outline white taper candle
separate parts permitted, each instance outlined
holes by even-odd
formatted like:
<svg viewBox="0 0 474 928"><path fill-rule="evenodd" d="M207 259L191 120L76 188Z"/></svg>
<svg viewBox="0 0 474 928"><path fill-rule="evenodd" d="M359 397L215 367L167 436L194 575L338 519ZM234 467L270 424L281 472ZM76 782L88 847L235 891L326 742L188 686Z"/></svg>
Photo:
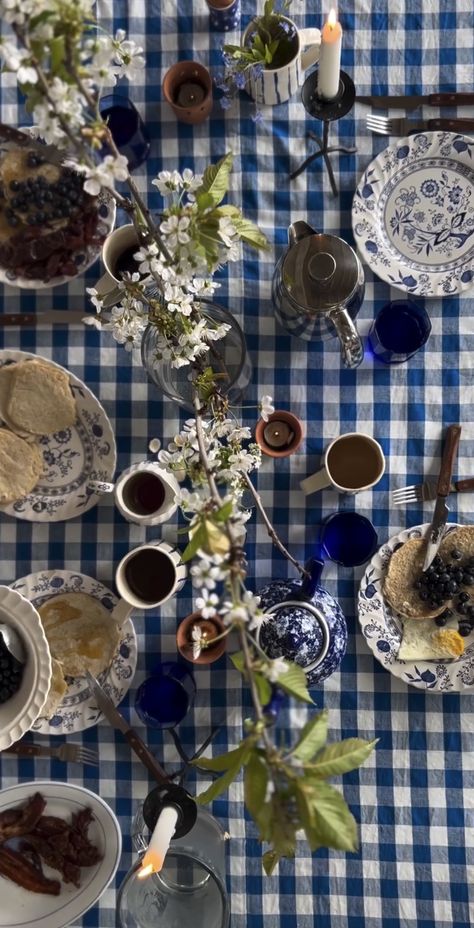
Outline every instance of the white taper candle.
<svg viewBox="0 0 474 928"><path fill-rule="evenodd" d="M332 100L338 95L340 76L340 67L342 40L342 28L336 17L336 12L332 9L322 31L318 75L318 96L325 100Z"/></svg>

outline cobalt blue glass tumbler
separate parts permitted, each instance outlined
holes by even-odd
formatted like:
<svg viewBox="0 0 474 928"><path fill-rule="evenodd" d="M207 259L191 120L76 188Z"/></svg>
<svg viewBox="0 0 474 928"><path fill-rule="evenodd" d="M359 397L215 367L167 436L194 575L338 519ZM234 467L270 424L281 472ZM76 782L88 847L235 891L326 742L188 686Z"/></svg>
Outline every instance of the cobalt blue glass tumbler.
<svg viewBox="0 0 474 928"><path fill-rule="evenodd" d="M151 143L147 129L141 117L133 103L126 96L116 93L111 93L101 98L99 102L100 113L103 120L107 122L113 139L120 153L127 157L129 170L132 171L138 167L148 158Z"/></svg>
<svg viewBox="0 0 474 928"><path fill-rule="evenodd" d="M155 667L151 676L143 681L136 692L135 701L135 710L143 723L153 728L168 729L176 727L184 718L191 707L195 697L196 687L193 675L184 665L177 662L163 662Z"/></svg>
<svg viewBox="0 0 474 928"><path fill-rule="evenodd" d="M210 25L213 30L218 31L228 31L240 28L241 6L241 0L230 0L230 3L225 0L207 0L210 17Z"/></svg>
<svg viewBox="0 0 474 928"><path fill-rule="evenodd" d="M371 327L368 337L370 348L377 359L387 364L396 364L405 362L424 346L431 332L431 323L427 313L423 306L409 300L398 300L387 303L378 313Z"/></svg>
<svg viewBox="0 0 474 928"><path fill-rule="evenodd" d="M378 536L370 520L354 511L341 511L330 516L322 523L320 535L320 544L324 555L333 561L346 567L358 566L367 562L373 555L378 547Z"/></svg>

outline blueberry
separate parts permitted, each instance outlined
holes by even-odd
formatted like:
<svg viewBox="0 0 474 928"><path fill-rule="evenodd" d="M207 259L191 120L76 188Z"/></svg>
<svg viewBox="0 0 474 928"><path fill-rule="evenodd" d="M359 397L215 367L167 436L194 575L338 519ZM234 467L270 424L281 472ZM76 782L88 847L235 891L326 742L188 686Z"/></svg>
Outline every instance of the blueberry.
<svg viewBox="0 0 474 928"><path fill-rule="evenodd" d="M421 590L419 594L419 598L423 601L427 601L429 597L430 594L425 590Z"/></svg>
<svg viewBox="0 0 474 928"><path fill-rule="evenodd" d="M442 627L446 625L447 621L447 618L446 618L444 613L434 618L435 623L438 627Z"/></svg>
<svg viewBox="0 0 474 928"><path fill-rule="evenodd" d="M465 603L461 603L457 606L457 610L458 614L463 615L467 615L468 609L468 608Z"/></svg>
<svg viewBox="0 0 474 928"><path fill-rule="evenodd" d="M21 189L20 182L17 180L12 180L9 185L10 190L15 191L17 191Z"/></svg>
<svg viewBox="0 0 474 928"><path fill-rule="evenodd" d="M463 637L467 637L470 635L471 631L471 626L467 624L461 623L463 624L459 624L458 629L459 634Z"/></svg>
<svg viewBox="0 0 474 928"><path fill-rule="evenodd" d="M414 587L416 589L422 589L424 586L424 584L422 580L417 580L416 582L415 580Z"/></svg>
<svg viewBox="0 0 474 928"><path fill-rule="evenodd" d="M435 568L439 568L443 566L443 561L440 555L436 555L434 559L433 560L432 564Z"/></svg>
<svg viewBox="0 0 474 928"><path fill-rule="evenodd" d="M459 595L458 600L461 603L467 603L470 599L470 598L469 594L465 592L461 592Z"/></svg>
<svg viewBox="0 0 474 928"><path fill-rule="evenodd" d="M43 157L38 154L34 152L30 152L27 159L27 163L29 167L36 167L41 165L44 161Z"/></svg>
<svg viewBox="0 0 474 928"><path fill-rule="evenodd" d="M451 550L450 554L452 559L455 560L461 560L462 556L462 552L457 548L456 547Z"/></svg>
<svg viewBox="0 0 474 928"><path fill-rule="evenodd" d="M457 583L453 580L451 580L447 586L447 592L452 595L456 594L459 590L459 587Z"/></svg>
<svg viewBox="0 0 474 928"><path fill-rule="evenodd" d="M468 586L473 586L474 584L474 577L472 573L464 573L462 579L462 581L463 585Z"/></svg>
<svg viewBox="0 0 474 928"><path fill-rule="evenodd" d="M444 583L448 583L450 580L450 574L445 571L440 574L439 579L440 581Z"/></svg>
<svg viewBox="0 0 474 928"><path fill-rule="evenodd" d="M457 569L452 573L452 578L458 582L459 583L463 582L463 581L465 574L466 573L459 569Z"/></svg>
<svg viewBox="0 0 474 928"><path fill-rule="evenodd" d="M19 224L20 220L14 215L8 218L8 224L12 227L17 227Z"/></svg>

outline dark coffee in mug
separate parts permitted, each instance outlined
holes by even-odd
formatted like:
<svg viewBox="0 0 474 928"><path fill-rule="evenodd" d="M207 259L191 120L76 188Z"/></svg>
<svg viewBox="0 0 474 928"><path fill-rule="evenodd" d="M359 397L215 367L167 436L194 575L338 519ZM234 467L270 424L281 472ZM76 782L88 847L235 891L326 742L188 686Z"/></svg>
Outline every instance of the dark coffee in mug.
<svg viewBox="0 0 474 928"><path fill-rule="evenodd" d="M133 244L124 250L115 260L113 270L113 275L118 278L119 277L126 272L133 274L134 272L138 272L138 263L133 257L139 248L139 244Z"/></svg>
<svg viewBox="0 0 474 928"><path fill-rule="evenodd" d="M333 481L343 488L348 489L358 489L370 485L378 479L382 469L382 464L379 451L370 441L359 435L341 436L334 444L327 455L326 468Z"/></svg>
<svg viewBox="0 0 474 928"><path fill-rule="evenodd" d="M150 548L142 548L129 558L124 567L125 580L134 596L146 603L152 603L159 602L169 596L176 582L176 573L174 565L169 556L158 549Z"/></svg>
<svg viewBox="0 0 474 928"><path fill-rule="evenodd" d="M123 487L122 492L123 503L129 510L137 515L144 516L148 516L157 512L163 504L165 499L165 489L161 480L158 476L148 471L145 471L133 474Z"/></svg>

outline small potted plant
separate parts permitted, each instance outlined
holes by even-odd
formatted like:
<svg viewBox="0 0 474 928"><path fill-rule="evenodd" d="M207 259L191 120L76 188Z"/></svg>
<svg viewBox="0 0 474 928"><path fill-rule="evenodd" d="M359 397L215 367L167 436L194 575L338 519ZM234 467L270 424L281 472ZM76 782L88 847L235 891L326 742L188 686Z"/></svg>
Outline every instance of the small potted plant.
<svg viewBox="0 0 474 928"><path fill-rule="evenodd" d="M285 15L293 0L266 0L262 14L255 17L246 28L240 45L225 44L223 48L225 71L223 79L216 84L224 92L220 105L227 109L232 98L240 89L246 89L257 104L274 105L287 101L298 89L302 72L319 58L320 34L318 29L298 30L294 22ZM306 51L302 53L302 45L309 46Z"/></svg>
<svg viewBox="0 0 474 928"><path fill-rule="evenodd" d="M184 658L194 663L203 665L212 663L219 659L226 650L228 629L216 613L209 618L204 617L201 611L195 611L181 622L178 628L176 637L178 651Z"/></svg>

